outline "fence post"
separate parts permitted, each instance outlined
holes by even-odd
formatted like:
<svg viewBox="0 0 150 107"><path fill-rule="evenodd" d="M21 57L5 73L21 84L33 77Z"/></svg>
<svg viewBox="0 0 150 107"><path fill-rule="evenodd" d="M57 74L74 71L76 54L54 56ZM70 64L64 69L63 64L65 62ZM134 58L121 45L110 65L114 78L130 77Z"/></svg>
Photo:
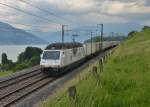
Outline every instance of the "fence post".
<svg viewBox="0 0 150 107"><path fill-rule="evenodd" d="M77 101L77 90L75 86L71 86L68 90L68 95L70 99L70 103L71 103L70 107L76 107Z"/></svg>
<svg viewBox="0 0 150 107"><path fill-rule="evenodd" d="M103 72L103 61L102 57L99 61L99 66L100 72Z"/></svg>
<svg viewBox="0 0 150 107"><path fill-rule="evenodd" d="M95 77L98 84L99 86L100 82L100 76L98 72L97 73L97 69L98 71L97 66L94 66L92 70L94 77Z"/></svg>

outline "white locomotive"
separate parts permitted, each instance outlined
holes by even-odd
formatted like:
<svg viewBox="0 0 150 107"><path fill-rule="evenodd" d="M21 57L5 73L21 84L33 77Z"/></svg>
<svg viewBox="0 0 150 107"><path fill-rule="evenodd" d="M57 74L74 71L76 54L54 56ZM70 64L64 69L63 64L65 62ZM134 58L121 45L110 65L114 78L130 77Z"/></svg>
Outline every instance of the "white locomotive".
<svg viewBox="0 0 150 107"><path fill-rule="evenodd" d="M73 68L74 68L79 65L85 61L87 57L92 57L90 56L95 55L99 53L101 49L100 44L99 42L95 43L88 43L84 44L78 43L67 43L61 44L63 43L57 43L51 44L48 46L46 48L43 52L41 56L41 59L40 64L43 71L45 72L45 71L51 75L60 75L69 70ZM107 48L108 47L116 44L117 43L110 44L110 42L108 43L104 43L103 48Z"/></svg>

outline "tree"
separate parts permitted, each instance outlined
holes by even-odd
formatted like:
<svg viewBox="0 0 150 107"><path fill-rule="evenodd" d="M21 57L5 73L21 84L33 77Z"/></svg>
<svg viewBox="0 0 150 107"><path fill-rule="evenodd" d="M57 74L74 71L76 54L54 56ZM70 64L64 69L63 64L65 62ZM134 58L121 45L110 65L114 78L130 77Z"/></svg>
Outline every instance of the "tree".
<svg viewBox="0 0 150 107"><path fill-rule="evenodd" d="M132 32L128 33L128 37L132 37L136 32L137 34L137 31L130 31Z"/></svg>
<svg viewBox="0 0 150 107"><path fill-rule="evenodd" d="M31 57L37 56L41 56L39 55L43 52L42 51L40 48L32 47L27 47L24 52L21 53L18 57L18 62L17 60L18 63L23 62L27 60L31 60L33 58Z"/></svg>
<svg viewBox="0 0 150 107"><path fill-rule="evenodd" d="M15 65L16 64L11 61L13 60L8 60L6 53L2 53L2 62L1 60L2 63L1 68L4 70L11 70Z"/></svg>
<svg viewBox="0 0 150 107"><path fill-rule="evenodd" d="M144 26L142 29L143 31L149 29L150 29L150 27L148 26Z"/></svg>
<svg viewBox="0 0 150 107"><path fill-rule="evenodd" d="M2 53L2 59L1 57L2 60L1 61L3 65L8 63L8 59L6 53Z"/></svg>
<svg viewBox="0 0 150 107"><path fill-rule="evenodd" d="M8 60L6 53L3 53L2 55L2 59L1 57L2 61L1 61L2 63L1 68L6 71L9 70L13 70L15 72L26 68L31 67L35 65L38 65L40 62L40 56L42 52L43 51L39 48L33 47L27 47L24 52L21 53L18 57L18 59L16 63L13 63L12 60Z"/></svg>

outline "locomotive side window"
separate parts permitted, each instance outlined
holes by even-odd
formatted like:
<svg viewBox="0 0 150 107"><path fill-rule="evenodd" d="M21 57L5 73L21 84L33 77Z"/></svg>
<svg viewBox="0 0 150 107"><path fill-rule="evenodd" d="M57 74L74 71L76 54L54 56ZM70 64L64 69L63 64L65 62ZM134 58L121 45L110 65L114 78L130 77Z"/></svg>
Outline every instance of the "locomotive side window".
<svg viewBox="0 0 150 107"><path fill-rule="evenodd" d="M73 48L73 51L72 49L74 56L77 54L78 49L77 48Z"/></svg>
<svg viewBox="0 0 150 107"><path fill-rule="evenodd" d="M62 52L62 56L64 59L65 55L65 52Z"/></svg>
<svg viewBox="0 0 150 107"><path fill-rule="evenodd" d="M43 55L43 59L57 60L60 58L60 51L44 51Z"/></svg>

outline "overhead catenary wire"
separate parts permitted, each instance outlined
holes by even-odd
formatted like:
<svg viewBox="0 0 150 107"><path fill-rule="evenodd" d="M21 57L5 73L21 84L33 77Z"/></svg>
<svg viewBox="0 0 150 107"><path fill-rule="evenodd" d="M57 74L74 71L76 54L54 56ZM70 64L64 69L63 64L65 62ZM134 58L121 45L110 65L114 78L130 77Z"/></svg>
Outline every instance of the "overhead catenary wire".
<svg viewBox="0 0 150 107"><path fill-rule="evenodd" d="M64 25L64 24L56 22L57 21L51 20L49 19L35 14L30 12L28 12L19 8L17 8L8 4L2 3L0 2L1 5L14 9L25 14L36 17L42 20L49 22L54 23L58 25ZM46 12L52 15L56 16L60 18L62 18L62 17L50 12L47 10L45 10L37 6L32 4L32 3L27 2L23 0L18 0L21 1L35 8L39 9L44 12ZM25 26L29 26L31 25L27 25L23 24ZM63 18L64 19L66 20L67 19ZM68 21L69 20L67 20L67 21ZM17 24L18 24L18 23L17 22ZM20 23L20 25L21 25L21 24Z"/></svg>
<svg viewBox="0 0 150 107"><path fill-rule="evenodd" d="M30 27L34 27L31 25L22 23L10 21L3 20L3 22L13 24L26 26ZM1 19L1 15L0 17Z"/></svg>
<svg viewBox="0 0 150 107"><path fill-rule="evenodd" d="M34 26L24 24L22 23L9 22L5 21L5 23L7 23L15 25L20 25L28 27L26 26L31 27L32 27ZM32 30L24 29L25 31L36 32L43 32L39 29L35 29L35 28ZM17 29L22 29L18 27L17 27Z"/></svg>
<svg viewBox="0 0 150 107"><path fill-rule="evenodd" d="M40 25L42 26L38 25L35 25L27 24L16 22L3 20L3 22L8 23L19 25L21 25L31 27L44 28L49 28L45 26ZM0 16L0 18L1 18L1 17Z"/></svg>
<svg viewBox="0 0 150 107"><path fill-rule="evenodd" d="M21 25L21 26L25 26L25 27L31 27L35 29L29 30L29 29L24 29L25 31L30 31L30 32L42 32L41 28L50 28L45 26L40 26L40 25L30 25L30 24L19 23L19 22L9 21L9 20L6 20L7 19L3 20L3 22L8 23L11 25L12 24L12 26L15 26L15 25ZM16 27L20 29L22 29L20 27ZM5 18L0 16L0 18ZM1 19L0 19L1 20ZM35 27L35 28L34 27Z"/></svg>
<svg viewBox="0 0 150 107"><path fill-rule="evenodd" d="M61 25L61 24L54 21L41 16L37 15L33 13L29 12L23 10L12 6L7 4L3 3L0 2L1 5L8 7L21 12L27 14L31 16L33 16L42 20L56 24Z"/></svg>
<svg viewBox="0 0 150 107"><path fill-rule="evenodd" d="M32 16L33 16L42 20L53 23L61 25L63 25L59 23L54 21L55 20L51 20L47 18L43 17L39 15L33 14L35 13L28 12L16 7L12 6L8 4L2 3L0 2L1 5L6 6L8 7L16 10L29 15ZM17 0L23 2L29 5L42 11L46 13L48 13L52 15L62 19L63 17L60 16L55 14L55 13L50 12L47 10L41 8L37 6L32 3L28 2L24 0ZM23 24L25 26L29 26L31 25L27 25ZM91 30L86 30L89 31ZM65 20L66 20L66 19L65 18ZM20 23L20 25L21 25L21 24Z"/></svg>
<svg viewBox="0 0 150 107"><path fill-rule="evenodd" d="M33 7L40 10L41 11L49 14L58 18L62 20L65 20L67 22L71 22L71 23L73 22L61 16L47 10L39 7L40 6L37 6L32 3L28 2L24 0L17 0L31 6L32 7Z"/></svg>
<svg viewBox="0 0 150 107"><path fill-rule="evenodd" d="M33 27L44 28L48 28L48 27L41 25L35 25L31 24L33 25L29 24L26 24L14 21L11 21L7 19L4 19L5 17L0 15L0 20L4 20L3 21L3 22L8 23L19 25L28 26L29 27ZM2 18L2 19L1 19L1 18Z"/></svg>

